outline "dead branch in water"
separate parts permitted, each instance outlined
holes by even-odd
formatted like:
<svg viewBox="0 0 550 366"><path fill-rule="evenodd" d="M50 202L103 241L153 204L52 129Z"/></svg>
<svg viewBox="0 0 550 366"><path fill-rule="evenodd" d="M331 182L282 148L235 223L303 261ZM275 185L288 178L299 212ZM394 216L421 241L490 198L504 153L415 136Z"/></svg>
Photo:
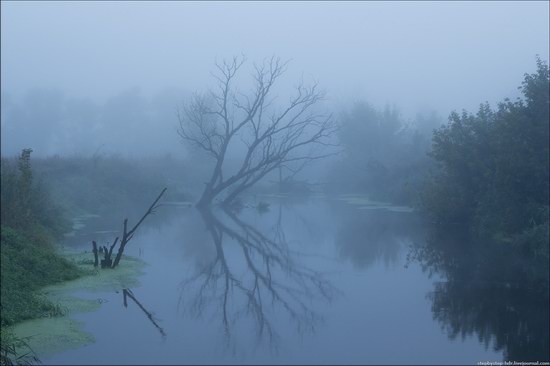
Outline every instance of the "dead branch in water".
<svg viewBox="0 0 550 366"><path fill-rule="evenodd" d="M155 213L155 211L158 207L158 203L168 188L164 188L133 228L128 231L128 218L124 219L123 228L123 234L116 257L113 263L111 259L113 251L118 241L119 237L117 236L108 250L106 246L100 247L99 252L104 252L104 259L101 260L101 268L115 268L119 264L126 245L132 238L135 232L145 219L148 216ZM98 251L96 242L92 240L92 244L94 256L94 266L97 267L98 263Z"/></svg>
<svg viewBox="0 0 550 366"><path fill-rule="evenodd" d="M126 245L132 238L134 234L137 229L145 219L148 215L155 213L155 209L158 208L157 204L160 199L168 188L164 188L142 217L137 223L131 230L127 231L127 227L128 219L124 219L123 230L123 234L121 242L118 250L117 255L111 268L115 268L118 264L122 256L124 249Z"/></svg>

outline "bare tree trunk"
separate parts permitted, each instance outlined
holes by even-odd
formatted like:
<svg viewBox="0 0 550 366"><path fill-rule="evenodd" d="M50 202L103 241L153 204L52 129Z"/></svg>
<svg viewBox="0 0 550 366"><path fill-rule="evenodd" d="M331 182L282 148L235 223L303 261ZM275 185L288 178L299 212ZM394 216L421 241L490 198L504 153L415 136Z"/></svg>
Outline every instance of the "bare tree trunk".
<svg viewBox="0 0 550 366"><path fill-rule="evenodd" d="M196 205L197 208L203 208L211 205L212 202L214 198L214 196L207 186L204 191Z"/></svg>

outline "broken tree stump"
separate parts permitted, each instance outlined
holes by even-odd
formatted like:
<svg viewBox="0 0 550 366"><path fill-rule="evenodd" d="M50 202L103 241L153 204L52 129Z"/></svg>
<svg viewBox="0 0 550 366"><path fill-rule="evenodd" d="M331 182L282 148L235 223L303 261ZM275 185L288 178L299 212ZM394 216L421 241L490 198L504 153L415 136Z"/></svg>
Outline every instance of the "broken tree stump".
<svg viewBox="0 0 550 366"><path fill-rule="evenodd" d="M94 241L92 241L92 245L93 249L92 249L94 256L94 267L97 267L98 265L98 254L97 243Z"/></svg>

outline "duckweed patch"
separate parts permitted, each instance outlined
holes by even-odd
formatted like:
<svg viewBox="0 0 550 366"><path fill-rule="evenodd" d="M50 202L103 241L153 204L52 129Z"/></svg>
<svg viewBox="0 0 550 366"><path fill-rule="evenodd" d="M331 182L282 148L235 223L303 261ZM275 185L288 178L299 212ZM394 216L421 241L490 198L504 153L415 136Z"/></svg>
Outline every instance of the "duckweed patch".
<svg viewBox="0 0 550 366"><path fill-rule="evenodd" d="M353 194L340 194L337 199L358 207L356 208L363 210L385 210L395 212L402 212L406 213L413 212L413 208L405 206L395 206L388 202L376 201L369 199L367 195Z"/></svg>
<svg viewBox="0 0 550 366"><path fill-rule="evenodd" d="M88 271L89 276L84 276L72 281L64 282L46 287L41 291L49 296L77 291L100 292L119 290L128 287L135 287L139 285L138 277L143 274L143 269L146 265L144 261L134 257L124 256L121 260L119 267L112 269L95 269L92 265L88 264L90 259L93 255L89 252L76 252L64 251L63 256L83 270Z"/></svg>
<svg viewBox="0 0 550 366"><path fill-rule="evenodd" d="M40 358L71 349L75 349L87 344L95 343L95 339L92 334L83 331L83 323L79 321L65 317L57 317L55 318L46 318L30 320L17 324L14 328L14 334L20 338L27 338L27 344L35 353ZM19 352L24 352L22 348Z"/></svg>
<svg viewBox="0 0 550 366"><path fill-rule="evenodd" d="M382 205L376 206L378 205L374 205L370 206L364 206L358 207L358 209L367 210L385 210L395 212L401 212L408 213L413 212L413 208L405 206L400 206Z"/></svg>
<svg viewBox="0 0 550 366"><path fill-rule="evenodd" d="M82 252L73 252L65 251L62 256L88 274L77 279L48 286L41 289L38 293L61 310L62 316L44 318L28 320L17 324L13 327L14 334L20 338L28 337L28 344L40 358L46 356L95 342L94 336L83 330L83 323L70 318L72 314L98 310L101 305L103 299L83 299L70 294L77 291L94 292L106 292L139 285L138 277L142 274L145 263L140 259L124 256L120 262L120 266L115 269L96 269L87 262L92 253Z"/></svg>

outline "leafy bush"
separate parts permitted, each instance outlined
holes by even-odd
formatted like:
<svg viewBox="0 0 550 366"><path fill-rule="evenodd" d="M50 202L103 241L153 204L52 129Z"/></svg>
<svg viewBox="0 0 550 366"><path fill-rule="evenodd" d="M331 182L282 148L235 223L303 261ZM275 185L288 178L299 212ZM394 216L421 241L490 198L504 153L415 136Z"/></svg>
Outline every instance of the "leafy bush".
<svg viewBox="0 0 550 366"><path fill-rule="evenodd" d="M11 160L2 158L0 168L1 190L0 188L2 216L1 214L1 224L20 231L27 231L32 227L36 229L39 225L45 235L51 235L56 237L68 229L68 221L64 218L60 207L53 202L48 192L40 182L34 179L30 159L30 155L33 149L24 149L18 159L16 168Z"/></svg>
<svg viewBox="0 0 550 366"><path fill-rule="evenodd" d="M30 160L31 149L24 149L17 162L17 168L9 161L3 158L0 172L1 182L1 237L0 244L2 265L0 270L1 298L0 322L2 326L14 324L23 320L47 316L53 316L62 314L61 309L38 294L37 290L46 285L77 278L82 274L75 266L56 254L53 242L68 226L59 207L55 205L42 185L34 180Z"/></svg>
<svg viewBox="0 0 550 366"><path fill-rule="evenodd" d="M515 101L506 100L498 105L498 109L493 111L488 104L483 104L475 115L465 112L459 114L454 112L450 115L448 124L433 133L431 156L438 164L421 195L422 206L439 222L465 222L481 237L504 239L511 242L519 241L534 254L541 255L548 252L548 230L544 230L548 225L549 179L549 70L547 64L537 59L537 73L526 75L520 88L524 97Z"/></svg>
<svg viewBox="0 0 550 366"><path fill-rule="evenodd" d="M44 286L59 282L75 279L82 275L81 271L73 264L56 254L50 246L29 239L8 227L1 227L1 257L2 265L0 270L1 278L1 325L10 325L24 320L46 316L62 315L62 311L58 307L39 295L36 291Z"/></svg>

